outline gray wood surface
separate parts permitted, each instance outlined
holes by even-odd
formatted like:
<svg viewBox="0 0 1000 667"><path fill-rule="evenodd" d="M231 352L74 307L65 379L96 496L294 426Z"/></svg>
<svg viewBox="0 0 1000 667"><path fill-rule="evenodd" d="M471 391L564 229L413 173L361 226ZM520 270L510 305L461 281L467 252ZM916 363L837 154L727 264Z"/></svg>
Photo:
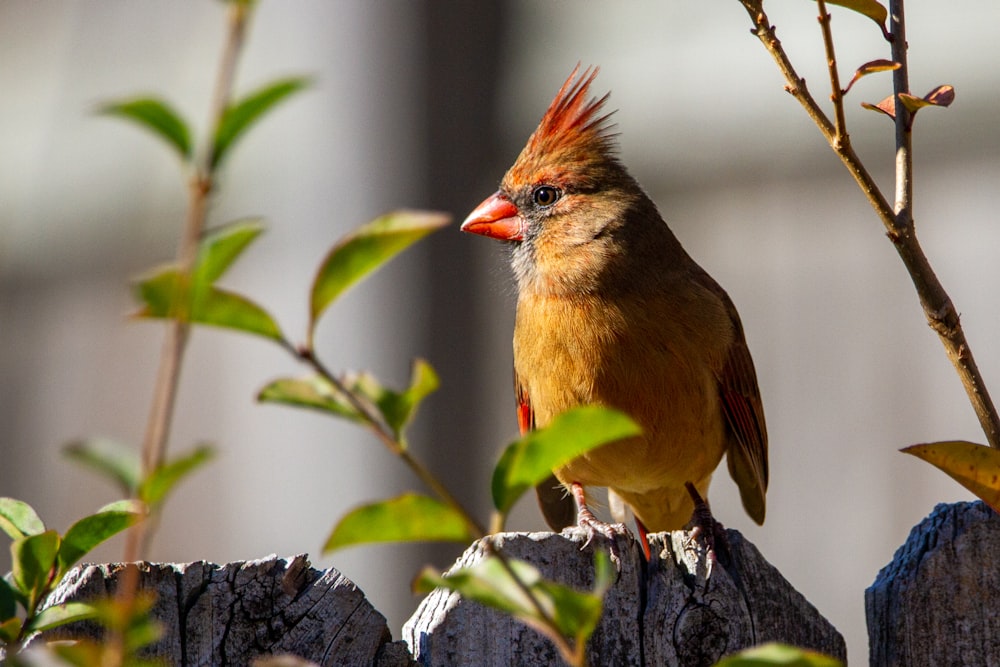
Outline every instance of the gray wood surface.
<svg viewBox="0 0 1000 667"><path fill-rule="evenodd" d="M866 611L870 643L870 664L875 667L892 666L1000 666L1000 516L982 502L939 504L926 519L913 528L907 540L865 593Z"/></svg>
<svg viewBox="0 0 1000 667"><path fill-rule="evenodd" d="M691 541L689 533L678 531L650 536L656 552L651 562L646 563L634 539L617 540L622 563L619 577L606 598L604 616L588 647L591 665L709 666L725 655L745 647L772 640L811 648L845 659L844 639L737 531L726 531L733 560L727 565L706 559L702 546ZM511 618L440 589L427 596L404 627L403 635L420 665L545 666L561 664L553 645L538 633ZM594 548L609 549L608 541L598 538L581 551L585 536L578 529L567 529L561 536L549 533L507 533L494 538L509 556L533 563L548 578L583 589L592 586ZM484 556L479 543L472 545L455 565L473 564Z"/></svg>

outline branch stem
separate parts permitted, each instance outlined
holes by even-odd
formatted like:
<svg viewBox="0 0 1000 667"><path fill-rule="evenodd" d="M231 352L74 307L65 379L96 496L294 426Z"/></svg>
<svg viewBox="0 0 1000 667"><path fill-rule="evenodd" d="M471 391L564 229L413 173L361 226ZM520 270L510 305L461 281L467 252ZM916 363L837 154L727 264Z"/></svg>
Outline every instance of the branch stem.
<svg viewBox="0 0 1000 667"><path fill-rule="evenodd" d="M916 237L912 214L912 116L899 101L898 94L909 93L903 0L889 0L891 57L902 66L893 72L897 153L896 202L891 205L847 140L838 141L838 127L843 129L843 121L833 124L819 107L792 65L763 9L762 0L740 0L754 25L752 31L772 57L786 81L786 90L796 98L820 130L851 175L882 222L913 283L929 326L937 333L959 377L990 446L1000 449L1000 419L964 334L957 310L933 270ZM828 62L833 62L831 40L827 47ZM825 3L821 2L821 13L825 15ZM828 26L828 21L824 27L824 42ZM840 83L832 83L838 90Z"/></svg>

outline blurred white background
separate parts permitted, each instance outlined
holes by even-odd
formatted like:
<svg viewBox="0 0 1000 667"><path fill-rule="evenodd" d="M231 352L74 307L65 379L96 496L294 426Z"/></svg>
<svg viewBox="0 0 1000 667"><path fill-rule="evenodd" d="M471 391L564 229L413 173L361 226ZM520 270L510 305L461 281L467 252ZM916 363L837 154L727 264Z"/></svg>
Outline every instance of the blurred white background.
<svg viewBox="0 0 1000 667"><path fill-rule="evenodd" d="M279 75L311 74L317 83L264 120L232 153L210 215L215 225L250 214L267 217L269 229L223 282L268 306L296 341L304 336L308 282L326 250L341 234L383 212L403 206L450 210L459 220L494 187L575 63L601 65L595 92L612 90L624 161L652 195L691 254L726 287L740 311L758 371L770 432L772 476L767 523L757 528L744 515L729 477L721 471L710 495L718 518L743 532L846 636L852 663L868 660L862 591L933 504L969 497L945 475L896 451L907 444L942 439L984 440L954 373L924 320L908 278L859 191L782 84L739 3L650 2L607 3L482 2L474 13L458 0L414 2L262 1L237 78L243 93ZM58 530L116 496L108 484L60 458L63 443L88 434L141 440L162 337L161 324L130 321L129 278L172 256L184 208L185 187L173 156L148 134L91 113L99 102L140 92L164 95L201 130L223 35L223 6L217 2L5 0L0 12L0 494L27 500ZM151 556L161 561L226 561L309 552L316 566L335 566L357 582L397 632L416 605L407 583L425 560L446 567L460 549L375 546L320 557L319 550L336 518L350 506L413 487L412 477L365 433L315 414L253 403L256 390L273 377L305 372L267 342L218 330L197 329L189 349L171 445L175 454L205 440L216 444L219 458L181 486L169 504ZM462 237L454 225L431 238L335 304L322 325L319 348L333 368L369 368L391 385L405 382L411 357L424 356L441 372L443 385L418 417L414 448L486 519L489 471L500 447L516 435L510 375L512 292L501 249L484 239ZM998 6L967 2L909 6L911 81L916 95L948 82L958 90L953 108L922 110L916 124L916 219L925 250L958 307L980 367L995 388L1000 380L1000 303L997 299L1000 191ZM888 74L860 81L848 98L848 122L855 145L891 197L892 123L858 106L888 94ZM768 9L783 42L818 98L828 96L820 35L811 3L774 3ZM844 79L863 61L888 57L888 47L869 20L833 7L835 36ZM519 507L512 529L542 528L530 500ZM95 556L113 561L122 545L115 540Z"/></svg>

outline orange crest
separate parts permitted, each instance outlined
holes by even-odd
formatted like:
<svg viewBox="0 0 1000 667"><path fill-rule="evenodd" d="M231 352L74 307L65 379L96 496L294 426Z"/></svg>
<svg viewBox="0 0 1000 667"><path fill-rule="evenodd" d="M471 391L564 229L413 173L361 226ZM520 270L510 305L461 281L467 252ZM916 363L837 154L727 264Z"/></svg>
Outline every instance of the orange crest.
<svg viewBox="0 0 1000 667"><path fill-rule="evenodd" d="M593 157L604 156L612 149L614 135L608 132L609 127L607 121L613 112L599 115L600 111L609 97L610 92L599 99L587 98L590 86L599 71L597 67L587 68L578 78L579 64L564 83L528 141L526 150L536 154L550 154L564 151L594 153Z"/></svg>

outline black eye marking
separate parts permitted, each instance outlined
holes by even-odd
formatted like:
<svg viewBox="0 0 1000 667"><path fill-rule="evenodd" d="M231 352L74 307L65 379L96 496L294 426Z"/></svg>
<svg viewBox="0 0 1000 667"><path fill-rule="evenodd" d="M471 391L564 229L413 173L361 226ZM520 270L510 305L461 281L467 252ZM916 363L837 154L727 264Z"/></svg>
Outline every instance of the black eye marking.
<svg viewBox="0 0 1000 667"><path fill-rule="evenodd" d="M557 188L546 185L542 185L535 188L532 193L532 199L537 206L544 208L551 206L556 203L562 194Z"/></svg>

